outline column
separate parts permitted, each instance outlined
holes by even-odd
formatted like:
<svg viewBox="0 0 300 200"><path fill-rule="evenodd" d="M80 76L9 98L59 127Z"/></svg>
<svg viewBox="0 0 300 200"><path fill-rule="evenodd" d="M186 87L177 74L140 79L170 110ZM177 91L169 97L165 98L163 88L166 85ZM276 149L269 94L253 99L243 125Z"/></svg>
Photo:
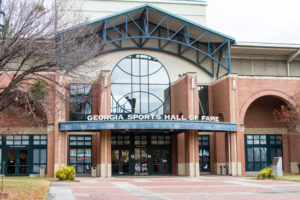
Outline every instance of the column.
<svg viewBox="0 0 300 200"><path fill-rule="evenodd" d="M111 177L112 173L111 175L112 168L111 170L111 131L109 130L104 130L100 132L101 153L100 176L103 177Z"/></svg>
<svg viewBox="0 0 300 200"><path fill-rule="evenodd" d="M197 177L200 175L199 168L199 158L198 154L199 150L198 137L198 132L193 130L191 131L189 131L185 132L185 175L188 176Z"/></svg>
<svg viewBox="0 0 300 200"><path fill-rule="evenodd" d="M97 151L97 175L103 177L111 177L111 130L101 130L99 135L101 135L97 137L97 143L100 145L97 145L98 150ZM99 114L102 115L110 115L111 113L111 97L110 76L110 71L104 70L102 70L100 74L98 82L99 94L98 98L99 100Z"/></svg>

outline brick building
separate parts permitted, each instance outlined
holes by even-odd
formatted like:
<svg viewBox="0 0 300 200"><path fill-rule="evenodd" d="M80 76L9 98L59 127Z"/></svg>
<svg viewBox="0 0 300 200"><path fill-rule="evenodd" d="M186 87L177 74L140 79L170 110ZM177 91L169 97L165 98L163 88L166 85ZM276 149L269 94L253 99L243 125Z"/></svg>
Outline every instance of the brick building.
<svg viewBox="0 0 300 200"><path fill-rule="evenodd" d="M166 174L198 176L204 173L218 174L227 173L234 176L241 176L248 172L255 172L271 164L273 156L282 156L284 172L298 172L300 141L299 133L274 119L274 110L280 110L283 106L291 108L298 104L293 97L297 95L300 88L300 47L295 45L284 45L235 43L235 39L205 27L205 1L146 1L139 0L113 1L82 1L82 12L94 19L88 26L90 32L98 36L105 45L106 54L94 60L100 60L103 65L84 73L90 80L62 77L63 83L71 90L65 90L66 102L61 102L57 97L48 95L58 106L45 109L55 111L45 113L47 119L43 129L34 124L28 124L25 119L18 119L8 113L7 121L16 121L15 131L21 135L1 134L1 158L5 163L5 175L21 175L38 174L41 167L46 168L47 176L54 176L55 171L61 166L70 165L76 168L77 174L88 176L95 172L96 176L108 177L116 175L153 175ZM59 79L57 74L52 78Z"/></svg>

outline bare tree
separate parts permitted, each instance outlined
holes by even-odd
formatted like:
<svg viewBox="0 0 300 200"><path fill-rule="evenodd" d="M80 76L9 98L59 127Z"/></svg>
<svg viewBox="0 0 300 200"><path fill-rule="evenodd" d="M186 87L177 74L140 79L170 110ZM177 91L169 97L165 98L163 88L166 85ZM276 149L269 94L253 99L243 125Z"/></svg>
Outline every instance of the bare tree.
<svg viewBox="0 0 300 200"><path fill-rule="evenodd" d="M100 55L103 51L103 47L100 40L90 33L87 25L82 24L82 17L66 15L61 11L70 3L66 0L61 0L52 5L47 0L2 0L2 8L5 12L6 17L4 30L0 36L0 115L5 116L5 113L12 112L16 113L20 117L26 117L33 114L36 121L43 122L43 108L46 104L54 102L45 97L51 93L58 96L62 99L64 98L64 90L58 87L64 87L63 81L57 79L56 73L62 76L73 74L79 76L82 74L76 74L76 69L92 58ZM74 28L69 28L80 21L81 25Z"/></svg>

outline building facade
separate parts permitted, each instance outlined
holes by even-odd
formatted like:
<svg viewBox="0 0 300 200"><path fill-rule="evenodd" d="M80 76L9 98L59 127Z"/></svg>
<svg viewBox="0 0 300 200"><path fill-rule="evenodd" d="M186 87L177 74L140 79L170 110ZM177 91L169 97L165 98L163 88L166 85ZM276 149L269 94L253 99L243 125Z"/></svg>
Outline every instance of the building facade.
<svg viewBox="0 0 300 200"><path fill-rule="evenodd" d="M198 176L202 174L227 174L238 176L257 171L271 165L273 157L279 156L283 158L284 172L298 172L300 141L298 129L289 127L276 118L276 111L296 107L298 103L296 98L300 89L300 66L299 47L295 45L283 45L235 43L235 39L205 27L205 1L144 1L140 0L108 1L80 1L83 14L88 15L94 20L87 25L90 33L100 38L105 46L105 54L90 60L102 64L92 69L88 69L90 63L86 63L79 69L84 71L81 78L52 76L57 80L61 79L67 88L64 101L50 94L46 97L56 104L46 109L45 116L47 120L41 127L34 123L29 124L27 119L21 119L8 113L3 121L5 125L10 121L15 121L14 134L4 131L1 137L1 163L7 176L39 174L41 168L46 169L47 176L53 176L59 167L69 165L74 166L78 175L108 177L118 175L175 175Z"/></svg>

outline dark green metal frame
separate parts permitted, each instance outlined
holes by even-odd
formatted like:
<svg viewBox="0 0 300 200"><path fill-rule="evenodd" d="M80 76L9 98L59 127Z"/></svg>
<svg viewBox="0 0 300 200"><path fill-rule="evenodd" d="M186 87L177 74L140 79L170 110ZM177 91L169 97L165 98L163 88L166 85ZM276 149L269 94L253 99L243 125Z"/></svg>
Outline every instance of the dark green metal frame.
<svg viewBox="0 0 300 200"><path fill-rule="evenodd" d="M279 136L277 135L266 135L266 144L247 144L247 137L246 133L244 138L245 144L245 161L246 171L256 171L258 170L254 170L255 167L252 169L249 168L248 163L248 155L247 148L250 147L266 148L267 150L267 166L270 167L271 167L272 162L271 153L271 148L280 148L282 153L282 143L280 144L270 144L270 137L273 136ZM255 134L258 135L265 135L263 134ZM254 134L250 134L253 135L254 137ZM253 157L254 159L254 154ZM260 165L261 167L261 164Z"/></svg>
<svg viewBox="0 0 300 200"><path fill-rule="evenodd" d="M119 13L97 20L91 22L86 25L90 36L94 36L103 42L104 45L109 45L108 52L127 49L147 49L156 50L179 56L193 63L202 69L210 75L219 77L220 67L224 68L229 73L231 72L230 45L236 41L232 38L203 26L177 16L148 4L147 4ZM69 31L75 31L83 26L81 25L58 33L58 37ZM169 46L172 42L176 46L176 50L170 50ZM211 62L211 66L205 66L204 63L208 58ZM151 16L160 17L159 21L154 22ZM192 51L195 56L190 58L191 53L185 54L188 51ZM130 41L130 45L124 43L124 41ZM181 26L174 26L174 21ZM217 65L217 70L215 73L215 65ZM153 44L153 40L158 41ZM190 33L194 34L193 38ZM61 40L61 47L63 45ZM63 65L63 59L61 59Z"/></svg>

